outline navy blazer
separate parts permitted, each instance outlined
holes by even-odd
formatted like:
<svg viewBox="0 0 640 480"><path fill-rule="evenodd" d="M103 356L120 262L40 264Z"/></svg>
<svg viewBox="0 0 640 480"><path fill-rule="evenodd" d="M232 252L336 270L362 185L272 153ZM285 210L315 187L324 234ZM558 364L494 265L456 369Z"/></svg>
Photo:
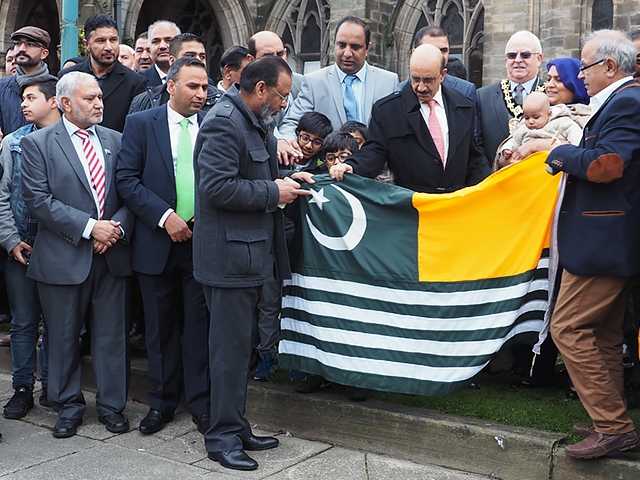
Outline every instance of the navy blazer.
<svg viewBox="0 0 640 480"><path fill-rule="evenodd" d="M386 161L394 176L396 184L415 191L437 193L454 191L464 187L477 184L490 173L488 162L478 147L473 131L474 121L474 106L472 101L457 91L441 85L449 129L449 149L445 169L420 111L420 104L410 84L406 84L401 92L396 92L375 103L369 128L369 139L360 150L355 153L345 162L353 166L355 173L369 177L374 177L379 174Z"/></svg>
<svg viewBox="0 0 640 480"><path fill-rule="evenodd" d="M172 241L165 229L158 226L160 219L169 208L176 209L177 197L175 182L175 176L168 121L167 104L127 116L121 146L118 153L116 169L116 188L124 203L135 216L135 234L131 242L133 255L132 266L134 271L154 275L162 272L168 259Z"/></svg>
<svg viewBox="0 0 640 480"><path fill-rule="evenodd" d="M552 150L546 162L555 168L569 174L558 220L558 244L560 263L571 273L577 275L636 275L640 273L640 122L637 117L640 110L640 86L631 80L620 87L611 95L585 126L580 146L562 145Z"/></svg>

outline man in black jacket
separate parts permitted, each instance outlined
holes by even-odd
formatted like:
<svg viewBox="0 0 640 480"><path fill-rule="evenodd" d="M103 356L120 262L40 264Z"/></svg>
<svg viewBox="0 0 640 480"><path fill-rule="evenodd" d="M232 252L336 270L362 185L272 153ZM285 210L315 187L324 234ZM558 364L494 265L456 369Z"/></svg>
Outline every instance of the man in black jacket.
<svg viewBox="0 0 640 480"><path fill-rule="evenodd" d="M146 84L144 77L123 66L118 59L120 42L116 22L106 14L98 14L89 17L85 23L85 36L84 43L91 55L87 60L63 70L59 74L60 78L70 71L79 71L91 74L95 77L103 92L104 114L101 125L119 132L123 131L125 121L131 102L135 96L144 91Z"/></svg>

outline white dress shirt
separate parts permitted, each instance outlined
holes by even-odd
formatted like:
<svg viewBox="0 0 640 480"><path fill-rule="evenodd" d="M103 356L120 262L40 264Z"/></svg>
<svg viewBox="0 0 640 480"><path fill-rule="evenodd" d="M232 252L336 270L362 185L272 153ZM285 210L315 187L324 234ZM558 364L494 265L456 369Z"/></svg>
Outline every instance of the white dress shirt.
<svg viewBox="0 0 640 480"><path fill-rule="evenodd" d="M599 110L610 95L622 85L627 82L633 80L633 76L628 76L619 80L605 88L596 94L590 99L591 115L592 116Z"/></svg>
<svg viewBox="0 0 640 480"><path fill-rule="evenodd" d="M82 139L74 133L81 128L72 123L63 115L63 124L69 134L77 155L83 167L84 172L89 185L92 186L92 181L87 160L82 145ZM98 160L106 174L104 152L101 144L99 138L96 133L95 126L92 126L86 129L90 132L89 139L96 153ZM91 239L91 232L98 219L89 218L82 235L86 239ZM93 187L90 187L91 191L97 211L101 211L97 193ZM114 155L116 152L112 152Z"/></svg>

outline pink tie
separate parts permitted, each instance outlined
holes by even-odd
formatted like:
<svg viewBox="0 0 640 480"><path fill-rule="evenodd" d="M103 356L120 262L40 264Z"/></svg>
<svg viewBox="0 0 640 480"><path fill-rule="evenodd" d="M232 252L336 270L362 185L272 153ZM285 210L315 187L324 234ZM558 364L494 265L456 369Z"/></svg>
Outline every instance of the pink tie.
<svg viewBox="0 0 640 480"><path fill-rule="evenodd" d="M99 219L102 219L104 212L105 186L105 173L102 165L89 139L90 132L87 130L80 129L75 132L81 139L83 150L87 161L91 178L92 187L96 192L99 205Z"/></svg>
<svg viewBox="0 0 640 480"><path fill-rule="evenodd" d="M440 124L437 118L435 110L436 103L434 99L430 99L427 103L430 109L428 120L428 124L430 133L436 147L441 158L443 165L445 164L444 140Z"/></svg>

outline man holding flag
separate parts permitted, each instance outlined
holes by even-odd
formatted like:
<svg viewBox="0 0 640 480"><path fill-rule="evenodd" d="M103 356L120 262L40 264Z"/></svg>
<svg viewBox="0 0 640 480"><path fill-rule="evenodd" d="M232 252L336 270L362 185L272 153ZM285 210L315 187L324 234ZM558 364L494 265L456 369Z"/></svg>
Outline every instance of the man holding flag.
<svg viewBox="0 0 640 480"><path fill-rule="evenodd" d="M551 321L551 332L584 407L593 421L593 425L577 424L573 430L585 439L566 448L567 455L583 460L636 448L639 442L633 421L627 416L622 358L623 321L627 297L634 278L640 273L640 224L638 217L640 210L640 145L640 124L637 120L637 113L640 109L640 89L631 76L635 69L636 48L624 33L603 29L588 35L582 51L580 74L590 96L593 115L584 128L584 136L579 146L561 145L552 150L546 161L554 172L568 173L566 187L558 220L558 248L560 262L564 268L556 308Z"/></svg>
<svg viewBox="0 0 640 480"><path fill-rule="evenodd" d="M440 50L433 45L425 44L417 47L412 54L410 61L410 79L400 92L395 92L376 103L373 108L369 131L369 141L345 162L332 167L330 173L335 180L342 180L344 172L353 173L372 178L379 174L386 162L394 176L396 184L415 191L434 193L450 192L479 183L490 174L487 160L478 147L474 135L474 102L451 88L441 85L446 73L444 58Z"/></svg>

